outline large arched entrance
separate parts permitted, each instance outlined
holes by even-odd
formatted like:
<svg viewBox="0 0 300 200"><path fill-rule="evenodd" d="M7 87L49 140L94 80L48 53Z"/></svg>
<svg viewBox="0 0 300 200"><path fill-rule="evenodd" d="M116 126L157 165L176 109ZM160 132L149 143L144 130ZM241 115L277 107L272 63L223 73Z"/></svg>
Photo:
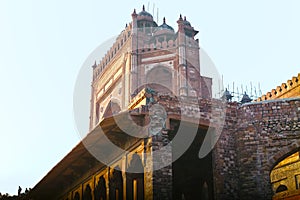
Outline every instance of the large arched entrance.
<svg viewBox="0 0 300 200"><path fill-rule="evenodd" d="M299 150L295 151L288 154L283 158L275 165L271 171L270 175L270 179L272 186L273 194L274 192L273 198L274 200L281 199L287 199L291 200L296 199L300 199L300 163Z"/></svg>
<svg viewBox="0 0 300 200"><path fill-rule="evenodd" d="M173 199L179 199L192 200L196 199L207 200L214 200L213 179L213 173L212 152L203 158L199 159L199 151L202 144L205 136L207 133L207 129L199 127L198 131L195 138L192 143L183 155L178 159L172 163L173 181ZM193 130L190 128L193 124L183 123L180 125L184 126L184 130L188 133L189 130ZM176 145L182 145L179 143L173 144L173 149L177 149ZM173 155L177 152L173 151Z"/></svg>

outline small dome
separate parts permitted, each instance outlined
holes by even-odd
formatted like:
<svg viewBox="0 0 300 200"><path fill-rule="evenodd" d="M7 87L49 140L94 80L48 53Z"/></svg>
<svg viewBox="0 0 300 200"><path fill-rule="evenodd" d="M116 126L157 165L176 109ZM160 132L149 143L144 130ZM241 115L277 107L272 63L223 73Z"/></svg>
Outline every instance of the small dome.
<svg viewBox="0 0 300 200"><path fill-rule="evenodd" d="M250 102L253 100L245 93L247 92L245 92L242 98L241 103L243 103L241 104Z"/></svg>
<svg viewBox="0 0 300 200"><path fill-rule="evenodd" d="M222 99L226 99L227 101L231 101L233 96L231 94L227 89L227 87L223 94Z"/></svg>
<svg viewBox="0 0 300 200"><path fill-rule="evenodd" d="M145 10L145 6L143 6L143 10L137 15L142 16L144 16L153 18L153 16L149 13L146 11Z"/></svg>
<svg viewBox="0 0 300 200"><path fill-rule="evenodd" d="M184 18L184 22L183 20L184 25L189 26L191 26L191 23L185 19L187 18L185 16Z"/></svg>
<svg viewBox="0 0 300 200"><path fill-rule="evenodd" d="M156 28L155 33L162 31L172 31L170 32L174 33L174 29L170 26L167 24L166 23L165 17L163 20L163 24Z"/></svg>

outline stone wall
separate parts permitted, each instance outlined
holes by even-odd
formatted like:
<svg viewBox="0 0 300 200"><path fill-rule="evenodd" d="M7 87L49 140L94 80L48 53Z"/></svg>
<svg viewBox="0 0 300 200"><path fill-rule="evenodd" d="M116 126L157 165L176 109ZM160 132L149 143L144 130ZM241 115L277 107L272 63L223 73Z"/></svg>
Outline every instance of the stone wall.
<svg viewBox="0 0 300 200"><path fill-rule="evenodd" d="M197 161L203 146L207 145L206 138L213 147L212 156L212 161L204 162L211 164L213 171L214 199L224 200L229 199L271 199L273 195L270 178L270 173L276 164L286 157L300 149L300 98L271 100L244 104L234 103L226 103L213 99L199 99L195 97L178 97L159 94L153 97L154 101L159 105L164 107L168 117L165 127L161 133L156 136L148 138L133 146L129 150L133 153L126 155L112 163L111 168L118 167L124 171L129 165L134 153L154 152L170 142L172 133L176 131L174 124L184 122L191 125L197 123L196 127L204 130L212 128L213 132L202 133L202 140L197 140L201 145L200 152L197 144L194 152L200 153L188 160ZM143 191L147 199L171 199L174 188L173 164L155 172L146 168L143 181L145 186ZM73 196L78 190L81 197L84 188L89 184L93 191L95 185L93 184L100 176L104 175L105 182L109 185L109 170L105 167L93 170L89 168L81 169L85 173L78 177L73 177L73 184L65 193L64 199ZM130 111L131 115L139 119L149 118L148 108L151 104ZM148 163L150 168L160 163L161 160L140 156L141 164ZM77 160L72 163L62 160L61 165L72 165L66 169L74 168L80 164ZM175 153L170 149L163 161L169 163ZM199 167L193 162L189 162L189 169L202 170L203 166ZM126 182L127 174L123 174L124 192L128 185L133 185ZM51 179L53 185L59 185L57 178ZM191 176L195 182L199 181L199 177ZM200 187L193 186L193 190L199 190ZM192 134L187 128L185 133ZM174 137L171 144L175 147ZM59 169L54 169L55 174ZM61 174L68 172L63 170ZM216 144L213 142L218 139Z"/></svg>
<svg viewBox="0 0 300 200"><path fill-rule="evenodd" d="M237 160L237 155L235 138L236 127L237 111L238 103L231 103L227 105L225 126L223 128L222 133L213 151L213 162L214 172L213 177L214 175L215 195L215 199L238 199L238 180L239 178Z"/></svg>
<svg viewBox="0 0 300 200"><path fill-rule="evenodd" d="M153 189L153 198L154 200L159 199L172 199L172 164L169 165L161 169L153 171L153 183L152 181ZM152 145L153 151L160 149L163 146L167 145L169 142L168 138L167 131L161 131L161 134L154 137L153 137L152 141ZM172 150L170 146L166 151L164 156L157 156L153 158L153 166L158 165L165 162L168 163L172 163Z"/></svg>
<svg viewBox="0 0 300 200"><path fill-rule="evenodd" d="M285 99L259 102L240 105L228 104L226 123L221 136L214 150L215 173L216 199L271 199L273 195L270 179L270 172L275 165L292 152L300 148L300 99Z"/></svg>

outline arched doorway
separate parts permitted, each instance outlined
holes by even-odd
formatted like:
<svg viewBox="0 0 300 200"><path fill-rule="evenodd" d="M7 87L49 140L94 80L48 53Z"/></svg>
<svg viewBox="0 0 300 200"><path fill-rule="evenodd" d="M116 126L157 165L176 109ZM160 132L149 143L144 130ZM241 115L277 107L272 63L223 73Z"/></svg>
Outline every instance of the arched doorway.
<svg viewBox="0 0 300 200"><path fill-rule="evenodd" d="M98 181L94 191L94 194L95 200L106 200L106 182L103 176L101 176Z"/></svg>
<svg viewBox="0 0 300 200"><path fill-rule="evenodd" d="M213 161L212 152L211 152L203 158L199 159L199 150L203 142L204 138L207 133L207 129L203 128L198 128L198 131L192 143L182 156L172 163L172 181L173 199L179 199L192 200L197 199L206 200L214 200L214 188L213 165ZM190 130L190 124L181 124L185 130ZM173 147L181 145L181 143L172 143ZM172 151L174 155L177 151Z"/></svg>
<svg viewBox="0 0 300 200"><path fill-rule="evenodd" d="M122 200L123 198L123 179L121 171L119 167L117 167L111 170L109 178L110 178L109 183L109 199L112 200Z"/></svg>
<svg viewBox="0 0 300 200"><path fill-rule="evenodd" d="M128 171L126 174L126 199L133 200L143 200L144 198L144 175L143 171L144 168L142 162L140 158L137 154L133 154L132 159L128 168L129 173ZM133 173L135 172L143 172L141 173Z"/></svg>
<svg viewBox="0 0 300 200"><path fill-rule="evenodd" d="M201 200L209 200L209 194L208 185L206 181L203 183L203 185L201 189Z"/></svg>
<svg viewBox="0 0 300 200"><path fill-rule="evenodd" d="M80 200L80 196L78 192L77 191L74 195L73 200Z"/></svg>
<svg viewBox="0 0 300 200"><path fill-rule="evenodd" d="M270 179L272 186L273 194L274 192L273 200L280 199L300 199L300 155L298 150L297 152L293 152L288 154L282 159L278 162L276 166L272 168L270 175Z"/></svg>
<svg viewBox="0 0 300 200"><path fill-rule="evenodd" d="M87 185L84 192L83 196L83 200L92 200L92 192L91 188L89 184L87 184Z"/></svg>

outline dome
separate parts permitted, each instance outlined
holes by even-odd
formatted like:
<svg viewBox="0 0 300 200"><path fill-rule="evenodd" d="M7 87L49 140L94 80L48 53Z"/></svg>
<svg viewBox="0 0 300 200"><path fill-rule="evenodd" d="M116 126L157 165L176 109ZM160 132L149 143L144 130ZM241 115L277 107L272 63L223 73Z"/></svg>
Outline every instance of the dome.
<svg viewBox="0 0 300 200"><path fill-rule="evenodd" d="M184 19L183 24L187 26L191 26L191 23L185 19L187 18L185 16Z"/></svg>
<svg viewBox="0 0 300 200"><path fill-rule="evenodd" d="M170 32L174 33L174 29L170 26L167 24L166 25L166 21L164 17L163 24L156 28L155 33L157 33L163 31L172 31Z"/></svg>
<svg viewBox="0 0 300 200"><path fill-rule="evenodd" d="M143 10L139 13L137 14L140 16L144 16L153 18L153 16L149 13L146 11L145 10L145 6L143 6Z"/></svg>
<svg viewBox="0 0 300 200"><path fill-rule="evenodd" d="M247 103L252 101L252 99L245 93L247 92L245 92L242 98L241 103Z"/></svg>
<svg viewBox="0 0 300 200"><path fill-rule="evenodd" d="M226 99L227 101L231 101L232 97L233 97L229 91L228 92L227 87L223 94L222 99Z"/></svg>

